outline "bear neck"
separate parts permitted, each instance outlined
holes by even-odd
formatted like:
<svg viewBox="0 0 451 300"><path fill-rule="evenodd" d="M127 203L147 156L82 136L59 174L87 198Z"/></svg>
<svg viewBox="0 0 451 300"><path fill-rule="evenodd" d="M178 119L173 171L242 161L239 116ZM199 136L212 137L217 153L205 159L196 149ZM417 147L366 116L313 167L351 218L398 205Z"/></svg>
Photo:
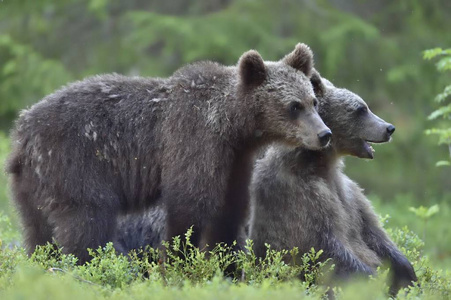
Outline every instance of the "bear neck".
<svg viewBox="0 0 451 300"><path fill-rule="evenodd" d="M300 173L304 176L309 176L313 175L325 178L333 177L336 172L341 171L343 163L343 156L339 154L333 146L327 148L322 150L310 150L300 147L293 150L288 159L291 160L290 167L294 173Z"/></svg>
<svg viewBox="0 0 451 300"><path fill-rule="evenodd" d="M213 62L205 61L188 65L176 71L170 80L173 86L181 98L188 97L198 106L199 110L203 110L207 111L208 125L215 135L220 136L228 145L232 147L237 155L244 156L252 155L256 150L270 143L269 139L263 136L257 126L261 108L255 98L256 89L243 86L239 81L239 77L237 67L225 67ZM211 99L201 101L198 99Z"/></svg>
<svg viewBox="0 0 451 300"><path fill-rule="evenodd" d="M263 128L262 130L258 125L263 122L258 117L262 115L260 104L259 106L251 93L244 92L241 86L235 82L235 91L229 97L227 100L230 104L228 114L230 116L234 116L233 118L229 117L227 121L230 122L234 130L231 131L232 137L235 143L234 148L239 151L244 155L251 156L260 149L261 149L269 145L275 141L275 139L265 134Z"/></svg>

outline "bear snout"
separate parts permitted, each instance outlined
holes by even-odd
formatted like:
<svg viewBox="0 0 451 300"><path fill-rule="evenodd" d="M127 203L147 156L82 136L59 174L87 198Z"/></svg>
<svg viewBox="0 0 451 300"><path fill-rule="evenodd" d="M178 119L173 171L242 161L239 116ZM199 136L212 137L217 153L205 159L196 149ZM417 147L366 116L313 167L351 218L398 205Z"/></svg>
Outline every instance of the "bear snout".
<svg viewBox="0 0 451 300"><path fill-rule="evenodd" d="M332 134L331 130L327 129L328 130L324 130L317 135L319 139L321 147L326 147L329 143L331 139L332 135Z"/></svg>
<svg viewBox="0 0 451 300"><path fill-rule="evenodd" d="M395 126L391 124L389 124L389 125L386 129L389 136L390 136L394 133L395 129Z"/></svg>

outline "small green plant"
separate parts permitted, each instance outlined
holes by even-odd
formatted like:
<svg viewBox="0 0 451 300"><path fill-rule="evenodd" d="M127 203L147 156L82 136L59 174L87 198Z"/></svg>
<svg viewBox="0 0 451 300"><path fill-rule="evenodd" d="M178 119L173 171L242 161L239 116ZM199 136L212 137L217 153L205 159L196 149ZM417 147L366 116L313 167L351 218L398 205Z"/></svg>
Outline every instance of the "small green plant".
<svg viewBox="0 0 451 300"><path fill-rule="evenodd" d="M299 254L299 249L296 247L290 250L283 250L279 251L272 249L270 245L266 243L266 255L263 257L257 257L253 249L253 244L252 240L246 240L245 251L239 251L237 255L237 264L242 270L243 277L241 281L249 284L258 286L269 283L276 284L279 282L298 282L302 277L302 283L306 289L311 294L321 295L325 293L325 287L320 287L317 285L322 279L326 273L332 270L328 260L324 260L321 256L322 250L317 251L313 248L307 253Z"/></svg>
<svg viewBox="0 0 451 300"><path fill-rule="evenodd" d="M234 245L229 246L222 244L216 245L212 250L204 251L194 246L191 241L191 237L194 229L190 228L185 234L183 241L180 236L175 237L171 243L165 241L161 243L165 249L165 260L163 269L165 281L171 285L181 285L186 281L194 283L201 283L212 280L213 277L225 274L227 269L236 261L234 255L231 250Z"/></svg>
<svg viewBox="0 0 451 300"><path fill-rule="evenodd" d="M90 261L74 270L74 275L78 278L83 278L84 280L93 284L97 284L113 288L121 288L131 283L137 276L129 259L121 254L117 254L115 249L112 243L108 243L105 247L100 247L95 250L91 249L87 249L92 258Z"/></svg>
<svg viewBox="0 0 451 300"><path fill-rule="evenodd" d="M430 207L428 207L420 206L416 208L415 207L411 207L410 206L409 211L413 212L417 217L423 221L423 241L427 240L426 239L426 232L427 224L430 218L438 213L440 209L438 205L434 205Z"/></svg>
<svg viewBox="0 0 451 300"><path fill-rule="evenodd" d="M3 247L9 247L16 246L19 244L20 236L19 232L14 227L9 217L2 212L0 210L0 229L2 233L0 237L0 248Z"/></svg>
<svg viewBox="0 0 451 300"><path fill-rule="evenodd" d="M242 267L243 275L243 281L247 282L251 284L259 285L263 282L276 282L280 280L288 280L294 278L302 272L299 267L295 265L290 265L284 261L289 257L294 257L298 255L298 250L294 249L290 252L286 250L278 251L270 248L270 245L266 244L266 253L265 257L257 257L253 249L253 242L247 239L244 251L239 251L237 258L237 264Z"/></svg>
<svg viewBox="0 0 451 300"><path fill-rule="evenodd" d="M445 87L443 91L435 97L435 101L440 105L438 109L434 111L429 115L428 119L432 120L440 118L449 121L451 114L451 101L449 101L449 97L451 94L451 84ZM424 59L430 60L437 57L441 57L436 64L437 70L441 72L451 71L451 48L447 49L436 48L424 51ZM432 128L425 131L426 135L437 135L439 138L439 145L443 144L448 146L450 158L451 158L451 127L444 126L448 128ZM437 161L436 166L451 166L451 159L446 160Z"/></svg>
<svg viewBox="0 0 451 300"><path fill-rule="evenodd" d="M43 246L37 246L35 252L31 255L30 259L33 263L46 270L56 269L60 269L65 271L70 270L74 268L78 260L75 256L71 255L66 255L62 253L62 249L58 247L54 244L48 243Z"/></svg>
<svg viewBox="0 0 451 300"><path fill-rule="evenodd" d="M4 248L0 247L0 291L5 288L9 286L12 278L18 266L19 265L27 262L27 259L24 248L15 247L11 248Z"/></svg>

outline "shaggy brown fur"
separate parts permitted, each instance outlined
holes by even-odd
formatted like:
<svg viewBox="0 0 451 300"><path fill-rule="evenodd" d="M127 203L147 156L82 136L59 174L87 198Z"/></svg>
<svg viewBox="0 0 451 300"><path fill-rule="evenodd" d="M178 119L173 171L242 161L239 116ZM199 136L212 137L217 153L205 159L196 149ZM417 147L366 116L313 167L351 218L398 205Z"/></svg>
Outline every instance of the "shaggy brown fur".
<svg viewBox="0 0 451 300"><path fill-rule="evenodd" d="M254 240L255 252L258 256L264 256L266 251L265 243L270 244L273 249L291 249L298 246L301 254L308 252L312 247L324 250L323 258L331 258L336 265L336 273L340 276L348 276L353 273L373 274L383 260L388 260L392 266L393 281L390 294L395 294L399 289L417 280L414 270L404 255L400 252L381 227L370 203L356 183L343 174L343 155L352 155L365 158L373 158L373 152L368 141L376 143L388 141L394 130L394 126L385 122L373 114L361 98L347 90L337 88L325 79L316 81L312 78L314 85L322 84L315 88L323 90L323 95L320 99L320 115L333 132L331 146L321 151L313 151L300 147L294 150L276 146L270 148L264 158L257 161L251 186L252 211L250 231L250 239Z"/></svg>
<svg viewBox="0 0 451 300"><path fill-rule="evenodd" d="M370 158L374 155L366 140L377 142L388 140L394 128L371 113L361 98L347 90L337 88L314 72L311 81L320 102L320 114L334 132L334 136L331 147L323 151L310 151L300 148L294 151L280 147L273 147L263 159L258 161L253 183L254 207L251 236L255 244L254 250L258 256L264 256L266 251L265 243L270 243L274 249L290 249L297 246L304 254L312 247L325 249L324 258L332 258L337 266L337 273L342 277L356 272L372 274L384 259L392 264L392 285L389 293L393 295L401 288L416 280L416 276L412 267L382 229L370 204L357 184L342 173L344 155L352 155L360 157ZM127 216L121 219L118 234L119 241L127 251L147 246L158 247L165 229L164 222L166 214L162 208L153 208L144 214ZM242 230L238 244L242 244L247 235Z"/></svg>
<svg viewBox="0 0 451 300"><path fill-rule="evenodd" d="M92 77L69 85L50 95L21 114L12 133L13 150L6 168L12 178L13 197L20 213L25 233L25 244L29 252L54 238L66 253L72 253L79 257L81 263L89 259L86 247L95 248L113 239L118 214L142 210L160 200L167 213L167 239L184 233L190 226L194 226L194 245L199 244L201 234L210 245L219 242L232 243L248 212L248 186L253 165L252 154L258 149L275 141L317 150L326 144L318 135L329 131L318 115L315 108L316 99L308 76L312 63L312 53L307 46L299 44L285 60L296 62L292 67L283 62L264 63L257 51L249 51L240 58L237 67L225 67L213 62L201 62L183 67L167 79L128 77L112 74Z"/></svg>

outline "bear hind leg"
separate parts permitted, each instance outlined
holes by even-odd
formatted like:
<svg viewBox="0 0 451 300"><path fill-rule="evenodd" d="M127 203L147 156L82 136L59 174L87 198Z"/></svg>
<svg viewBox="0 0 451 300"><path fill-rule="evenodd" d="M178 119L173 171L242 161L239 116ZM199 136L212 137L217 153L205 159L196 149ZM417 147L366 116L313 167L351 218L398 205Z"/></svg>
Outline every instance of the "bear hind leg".
<svg viewBox="0 0 451 300"><path fill-rule="evenodd" d="M53 230L47 219L40 210L32 207L23 205L21 209L21 214L22 224L24 232L24 245L26 249L28 254L31 255L35 250L37 246L45 245L52 242L52 234Z"/></svg>
<svg viewBox="0 0 451 300"><path fill-rule="evenodd" d="M113 240L116 227L118 211L114 210L96 207L84 206L83 208L71 209L66 211L52 214L52 221L55 225L54 232L55 240L62 248L63 253L68 254L74 254L79 260L79 264L83 264L91 259L86 248L96 249L100 246L103 246L107 243Z"/></svg>
<svg viewBox="0 0 451 300"><path fill-rule="evenodd" d="M32 181L28 182L27 183L28 178L21 175L14 177L12 183L13 199L19 212L21 223L24 233L24 245L29 255L33 253L37 246L52 242L52 227L44 213L41 205L39 204L42 197L40 199L40 195L36 190L36 188ZM27 182L26 185L22 182Z"/></svg>

